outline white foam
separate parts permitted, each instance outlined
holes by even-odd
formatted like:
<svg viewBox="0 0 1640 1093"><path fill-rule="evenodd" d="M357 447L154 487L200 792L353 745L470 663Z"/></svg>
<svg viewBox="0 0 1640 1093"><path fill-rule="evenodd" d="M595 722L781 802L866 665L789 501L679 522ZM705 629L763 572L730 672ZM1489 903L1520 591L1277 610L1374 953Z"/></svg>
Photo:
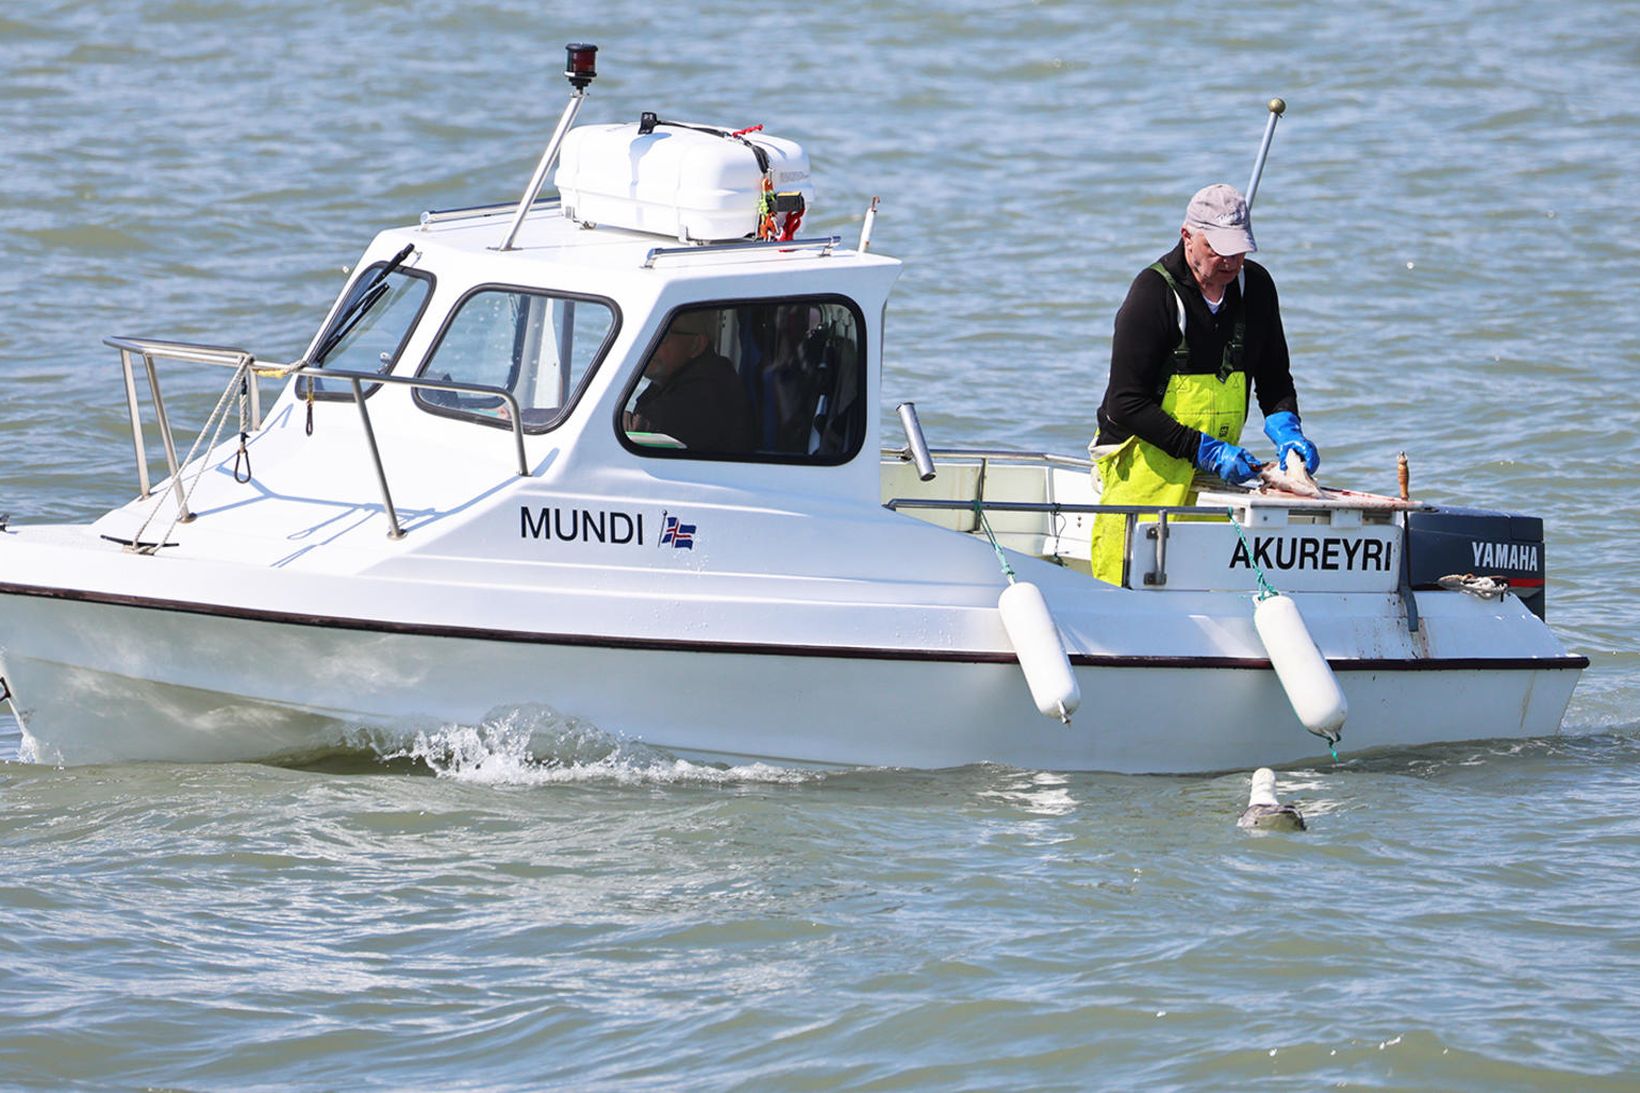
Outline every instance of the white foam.
<svg viewBox="0 0 1640 1093"><path fill-rule="evenodd" d="M439 777L481 784L506 785L539 785L608 782L619 784L679 784L798 783L821 778L825 775L760 762L723 767L680 759L665 750L603 730L580 719L564 716L544 705L535 704L494 710L478 725L448 725L417 731L407 743L400 736L396 745L375 737L361 741L386 759L409 758L425 764Z"/></svg>

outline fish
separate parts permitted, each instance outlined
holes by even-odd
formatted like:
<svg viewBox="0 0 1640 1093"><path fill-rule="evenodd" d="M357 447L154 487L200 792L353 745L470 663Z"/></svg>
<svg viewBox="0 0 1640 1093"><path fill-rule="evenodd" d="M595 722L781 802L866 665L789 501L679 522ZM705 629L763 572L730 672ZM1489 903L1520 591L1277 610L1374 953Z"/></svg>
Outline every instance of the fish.
<svg viewBox="0 0 1640 1093"><path fill-rule="evenodd" d="M1253 773L1249 803L1238 819L1237 826L1246 829L1294 831L1305 831L1307 826L1301 813L1295 806L1281 804L1275 795L1275 773L1269 768L1260 768Z"/></svg>
<svg viewBox="0 0 1640 1093"><path fill-rule="evenodd" d="M1262 489L1289 493L1299 496L1318 499L1322 497L1321 489L1306 469L1303 457L1296 451L1288 451L1284 471L1269 464L1260 465L1259 474Z"/></svg>

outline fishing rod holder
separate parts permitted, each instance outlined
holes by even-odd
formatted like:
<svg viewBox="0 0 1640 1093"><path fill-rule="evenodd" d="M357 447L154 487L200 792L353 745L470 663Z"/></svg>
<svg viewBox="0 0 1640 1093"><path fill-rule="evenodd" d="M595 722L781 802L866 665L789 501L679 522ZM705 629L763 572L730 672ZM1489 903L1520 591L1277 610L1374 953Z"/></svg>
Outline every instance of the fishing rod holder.
<svg viewBox="0 0 1640 1093"><path fill-rule="evenodd" d="M916 466L920 480L926 482L935 478L936 470L913 402L908 401L898 404L897 412L907 439L909 453Z"/></svg>

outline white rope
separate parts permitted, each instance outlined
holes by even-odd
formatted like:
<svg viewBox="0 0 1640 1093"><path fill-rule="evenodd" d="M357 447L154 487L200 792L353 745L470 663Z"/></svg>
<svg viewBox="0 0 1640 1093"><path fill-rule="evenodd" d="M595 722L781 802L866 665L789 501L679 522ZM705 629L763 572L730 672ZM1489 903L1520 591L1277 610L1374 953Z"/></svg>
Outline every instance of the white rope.
<svg viewBox="0 0 1640 1093"><path fill-rule="evenodd" d="M155 554L164 544L181 519L206 469L209 453L216 448L227 419L226 409L233 403L236 390L245 379L252 366L248 361L237 368L216 405L206 419L186 457L179 466L173 485L158 496L157 503L125 549L130 553ZM168 499L173 498L177 482L181 483L207 433L211 431L214 421L215 429L205 453L199 457L199 466L192 481L183 492L182 501L177 505L171 522L164 533L151 545L142 545L142 537Z"/></svg>
<svg viewBox="0 0 1640 1093"><path fill-rule="evenodd" d="M279 379L288 377L292 373L308 365L306 358L299 358L289 363L280 365L270 365L264 362L257 362L253 360L251 363L256 374L262 378Z"/></svg>
<svg viewBox="0 0 1640 1093"><path fill-rule="evenodd" d="M1442 589L1462 591L1486 599L1500 599L1510 589L1506 580L1491 576L1477 576L1473 574L1446 575L1436 582Z"/></svg>

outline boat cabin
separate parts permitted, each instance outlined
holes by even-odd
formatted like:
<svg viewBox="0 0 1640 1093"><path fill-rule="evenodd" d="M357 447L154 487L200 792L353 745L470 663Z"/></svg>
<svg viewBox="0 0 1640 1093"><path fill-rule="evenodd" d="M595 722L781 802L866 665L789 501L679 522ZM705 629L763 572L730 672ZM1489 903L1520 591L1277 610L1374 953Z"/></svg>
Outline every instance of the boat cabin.
<svg viewBox="0 0 1640 1093"><path fill-rule="evenodd" d="M874 496L883 307L900 263L884 257L837 250L837 239L780 248L657 247L654 235L574 222L550 203L528 216L513 248L498 252L503 215L433 216L416 228L383 232L371 246L328 323L333 329L363 291L382 291L381 301L337 337L326 332L315 341L314 378L299 377L285 405L305 416L310 392L316 432L327 416L354 414L351 381L321 374L380 373L419 381L393 399L369 382L363 388L378 432L401 426L440 449L509 452L515 414L529 469L549 458L584 468L613 464L728 481L711 466L766 482L771 474L822 491Z"/></svg>

